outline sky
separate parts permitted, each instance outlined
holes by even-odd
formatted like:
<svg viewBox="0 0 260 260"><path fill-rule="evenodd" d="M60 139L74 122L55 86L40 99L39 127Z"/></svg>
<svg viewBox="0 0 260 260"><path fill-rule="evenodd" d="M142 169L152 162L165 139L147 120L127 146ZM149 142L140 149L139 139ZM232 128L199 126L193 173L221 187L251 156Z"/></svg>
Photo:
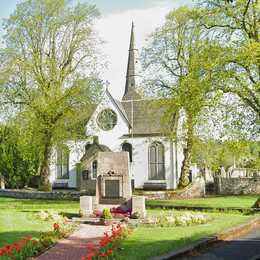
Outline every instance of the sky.
<svg viewBox="0 0 260 260"><path fill-rule="evenodd" d="M147 36L151 34L156 28L163 24L166 15L169 11L182 5L190 5L193 0L79 0L82 2L87 2L91 4L95 4L100 11L101 15L95 26L99 36L105 42L102 47L102 52L107 62L107 67L101 75L102 79L109 82L109 89L113 96L119 99L122 97L124 90L128 53L131 26L132 20L135 25L135 38L136 48L141 52L142 48L145 47ZM16 4L20 2L19 0L0 0L0 18L8 17L15 9ZM77 0L70 0L73 2L77 2Z"/></svg>

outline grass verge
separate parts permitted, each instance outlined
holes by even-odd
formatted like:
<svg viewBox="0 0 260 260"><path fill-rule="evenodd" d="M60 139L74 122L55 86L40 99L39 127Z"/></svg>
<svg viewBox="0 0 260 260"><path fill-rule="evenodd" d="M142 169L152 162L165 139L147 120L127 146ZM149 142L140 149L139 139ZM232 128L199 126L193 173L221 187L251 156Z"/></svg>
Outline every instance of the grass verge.
<svg viewBox="0 0 260 260"><path fill-rule="evenodd" d="M165 228L157 227L138 227L129 238L123 242L121 251L115 259L122 259L141 260L148 259L151 257L161 255L173 250L178 249L190 244L196 240L210 236L250 220L255 217L246 215L227 213L229 214L221 213L207 213L207 215L212 216L214 220L206 224L183 227L169 227ZM149 210L149 214L157 215L159 210Z"/></svg>

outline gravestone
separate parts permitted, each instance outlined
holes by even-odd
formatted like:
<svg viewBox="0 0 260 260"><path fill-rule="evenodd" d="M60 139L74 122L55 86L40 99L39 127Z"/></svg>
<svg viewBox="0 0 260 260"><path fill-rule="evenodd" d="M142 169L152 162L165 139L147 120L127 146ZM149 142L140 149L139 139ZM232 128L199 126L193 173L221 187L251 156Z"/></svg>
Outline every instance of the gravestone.
<svg viewBox="0 0 260 260"><path fill-rule="evenodd" d="M132 213L139 213L137 214L141 217L139 218L145 218L146 216L145 198L145 197L146 196L133 196L132 199Z"/></svg>
<svg viewBox="0 0 260 260"><path fill-rule="evenodd" d="M93 212L93 205L94 201L93 200L93 196L80 196L80 212L82 216L88 216L92 214Z"/></svg>

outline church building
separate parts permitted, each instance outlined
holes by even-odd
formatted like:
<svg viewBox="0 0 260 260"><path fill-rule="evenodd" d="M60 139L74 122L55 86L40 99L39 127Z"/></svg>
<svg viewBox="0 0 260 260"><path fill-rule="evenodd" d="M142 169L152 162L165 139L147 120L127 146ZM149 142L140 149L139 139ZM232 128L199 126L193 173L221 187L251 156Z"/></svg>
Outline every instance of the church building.
<svg viewBox="0 0 260 260"><path fill-rule="evenodd" d="M145 98L137 92L136 79L136 52L134 40L134 25L132 24L126 79L124 90L124 94L121 100L115 99L110 93L108 89L105 90L101 103L97 105L95 110L86 126L86 141L67 142L62 149L56 149L53 155L52 162L50 166L51 174L50 180L54 187L67 188L76 188L82 190L91 190L95 185L99 163L96 156L96 152L115 152L126 151L129 155L129 175L135 188L142 189L176 189L180 175L183 156L183 148L180 141L167 138L163 133L160 122L165 109L161 106L155 106L156 99L151 99Z"/></svg>

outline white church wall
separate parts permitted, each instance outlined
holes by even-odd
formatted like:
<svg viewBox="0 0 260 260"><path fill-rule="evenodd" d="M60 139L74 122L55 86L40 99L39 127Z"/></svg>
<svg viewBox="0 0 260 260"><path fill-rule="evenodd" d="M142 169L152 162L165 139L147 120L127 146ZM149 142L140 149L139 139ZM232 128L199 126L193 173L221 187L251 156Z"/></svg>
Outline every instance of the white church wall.
<svg viewBox="0 0 260 260"><path fill-rule="evenodd" d="M57 159L57 153L55 148L53 149L51 158L50 169L50 177L49 179L51 183L68 183L68 187L71 188L76 188L77 186L77 175L76 177L77 171L76 166L80 161L80 160L84 154L85 150L85 146L88 141L89 143L89 139L87 139L83 141L76 141L78 142L73 141L69 141L65 143L68 147L70 152L69 155L69 179L56 179L57 173L57 169L56 165Z"/></svg>
<svg viewBox="0 0 260 260"><path fill-rule="evenodd" d="M98 136L99 140L99 143L107 146L113 151L119 151L122 140L121 141L120 137L125 134L128 134L128 127L127 123L113 102L105 92L103 100L98 106L96 110L93 114L89 122L86 127L86 134L87 136L92 135ZM99 113L105 109L111 109L116 113L117 117L117 123L113 129L108 131L105 131L99 128L97 124L97 118Z"/></svg>
<svg viewBox="0 0 260 260"><path fill-rule="evenodd" d="M69 187L77 188L77 169L76 167L80 160L84 154L85 150L85 146L87 142L88 141L82 141L80 142L69 142L68 145L70 150L69 169Z"/></svg>
<svg viewBox="0 0 260 260"><path fill-rule="evenodd" d="M131 166L133 175L132 177L135 181L135 188L143 188L144 182L154 182L158 183L158 180L154 181L149 179L149 148L152 143L156 141L160 142L164 145L165 153L165 181L167 185L167 189L171 189L176 188L176 175L174 169L171 167L175 167L175 163L171 164L171 154L170 141L164 138L160 137L148 137L144 138L130 138L123 140L132 144L133 148L133 161ZM173 151L174 153L174 148Z"/></svg>

